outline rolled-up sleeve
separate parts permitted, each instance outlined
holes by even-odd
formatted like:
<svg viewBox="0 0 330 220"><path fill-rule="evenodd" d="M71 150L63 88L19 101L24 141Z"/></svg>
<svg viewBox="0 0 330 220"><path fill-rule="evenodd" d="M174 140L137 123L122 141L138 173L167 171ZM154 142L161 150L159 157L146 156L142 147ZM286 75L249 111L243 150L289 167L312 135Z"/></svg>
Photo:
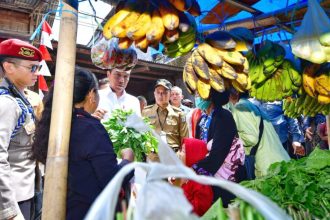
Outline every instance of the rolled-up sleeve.
<svg viewBox="0 0 330 220"><path fill-rule="evenodd" d="M0 219L8 219L12 217L16 216L19 211L14 192L11 187L10 170L10 165L8 161L8 150L10 142L10 138L12 133L14 129L20 113L17 103L11 98L7 96L0 96Z"/></svg>
<svg viewBox="0 0 330 220"><path fill-rule="evenodd" d="M291 118L287 117L289 126L289 133L290 133L292 137L292 141L294 142L298 142L300 143L304 142L304 136L301 130L300 129L298 122L298 120L296 119Z"/></svg>

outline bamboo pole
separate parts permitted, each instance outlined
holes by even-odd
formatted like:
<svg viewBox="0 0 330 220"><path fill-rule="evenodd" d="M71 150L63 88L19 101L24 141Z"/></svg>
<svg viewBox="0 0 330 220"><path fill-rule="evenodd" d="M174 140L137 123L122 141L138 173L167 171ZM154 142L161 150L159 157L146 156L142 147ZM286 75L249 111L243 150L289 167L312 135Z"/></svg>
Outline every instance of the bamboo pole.
<svg viewBox="0 0 330 220"><path fill-rule="evenodd" d="M48 147L48 153L46 167L44 193L43 200L42 219L47 220L51 220L66 219L66 199L67 185L68 163L68 156L72 111L74 72L76 53L77 21L77 10L66 3L64 3L60 24L60 31L57 54L55 84L51 120L50 133Z"/></svg>

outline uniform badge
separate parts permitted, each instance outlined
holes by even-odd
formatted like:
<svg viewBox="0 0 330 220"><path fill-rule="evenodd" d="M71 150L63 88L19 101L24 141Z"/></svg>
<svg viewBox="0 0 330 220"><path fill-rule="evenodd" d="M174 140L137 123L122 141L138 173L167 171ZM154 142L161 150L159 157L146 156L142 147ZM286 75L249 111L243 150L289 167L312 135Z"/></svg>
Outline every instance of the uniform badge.
<svg viewBox="0 0 330 220"><path fill-rule="evenodd" d="M31 49L23 47L21 47L20 50L19 54L26 57L34 57L35 51Z"/></svg>
<svg viewBox="0 0 330 220"><path fill-rule="evenodd" d="M25 132L26 130L27 135L30 135L34 133L35 131L35 123L32 121L28 123L24 126Z"/></svg>
<svg viewBox="0 0 330 220"><path fill-rule="evenodd" d="M181 115L181 122L184 123L186 122L186 117L183 115Z"/></svg>

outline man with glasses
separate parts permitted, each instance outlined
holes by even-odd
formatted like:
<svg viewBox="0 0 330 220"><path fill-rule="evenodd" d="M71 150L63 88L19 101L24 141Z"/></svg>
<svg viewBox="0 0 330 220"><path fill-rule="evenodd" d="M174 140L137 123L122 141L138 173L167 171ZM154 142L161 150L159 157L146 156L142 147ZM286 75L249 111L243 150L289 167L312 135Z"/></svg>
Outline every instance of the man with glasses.
<svg viewBox="0 0 330 220"><path fill-rule="evenodd" d="M9 39L0 43L0 59L1 67L4 78L0 84L0 193L0 219L23 218L27 220L31 218L31 212L32 200L34 196L35 170L36 162L30 158L32 138L35 126L35 117L33 108L24 92L27 87L32 86L37 82L38 72L41 68L40 63L42 56L41 52L33 46L23 41L16 39Z"/></svg>
<svg viewBox="0 0 330 220"><path fill-rule="evenodd" d="M113 69L107 72L107 76L109 80L109 86L103 90L99 90L100 100L99 105L97 111L93 115L98 118L105 120L109 119L111 113L114 109L133 110L137 115L141 115L140 109L140 105L139 100L135 97L125 92L125 90L129 81L130 75L130 70L125 70L127 71L117 69Z"/></svg>
<svg viewBox="0 0 330 220"><path fill-rule="evenodd" d="M166 142L176 153L181 145L183 137L188 137L188 130L186 121L184 113L180 109L173 106L169 103L170 99L170 95L172 84L168 80L164 79L159 79L156 83L154 93L156 104L148 106L143 110L142 115L149 118L151 123L154 127L156 132L161 136L162 140Z"/></svg>

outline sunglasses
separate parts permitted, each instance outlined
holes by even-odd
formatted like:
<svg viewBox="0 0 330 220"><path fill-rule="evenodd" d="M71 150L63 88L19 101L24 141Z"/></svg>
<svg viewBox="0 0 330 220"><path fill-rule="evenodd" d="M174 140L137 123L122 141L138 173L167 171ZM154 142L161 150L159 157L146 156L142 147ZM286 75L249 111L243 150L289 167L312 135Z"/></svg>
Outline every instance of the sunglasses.
<svg viewBox="0 0 330 220"><path fill-rule="evenodd" d="M31 73L34 73L41 70L42 66L43 65L32 65L28 67L28 66L23 65L13 62L9 62L12 63L18 66L21 66L29 70L30 70Z"/></svg>

